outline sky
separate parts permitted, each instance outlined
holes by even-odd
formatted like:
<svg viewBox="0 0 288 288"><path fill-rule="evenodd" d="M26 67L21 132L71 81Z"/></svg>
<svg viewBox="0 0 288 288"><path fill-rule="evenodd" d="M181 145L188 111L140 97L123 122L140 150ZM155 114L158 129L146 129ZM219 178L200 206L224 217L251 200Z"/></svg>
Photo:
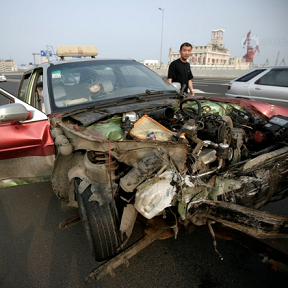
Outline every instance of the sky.
<svg viewBox="0 0 288 288"><path fill-rule="evenodd" d="M42 50L46 50L47 46L52 46L56 53L57 45L95 45L98 49L98 58L119 58L141 60L161 60L166 65L169 60L169 49L179 52L179 46L184 42L189 42L193 45L207 45L211 39L211 30L225 29L223 40L226 48L230 49L230 57L242 57L246 52L243 42L248 32L251 31L252 46L258 45L260 52L255 54L254 63L265 63L268 59L269 65L275 65L276 59L279 52L278 65L283 59L288 66L288 0L196 0L124 0L120 1L114 0L24 0L0 0L0 59L13 59L17 65L26 64L34 62L33 53L38 53Z"/></svg>

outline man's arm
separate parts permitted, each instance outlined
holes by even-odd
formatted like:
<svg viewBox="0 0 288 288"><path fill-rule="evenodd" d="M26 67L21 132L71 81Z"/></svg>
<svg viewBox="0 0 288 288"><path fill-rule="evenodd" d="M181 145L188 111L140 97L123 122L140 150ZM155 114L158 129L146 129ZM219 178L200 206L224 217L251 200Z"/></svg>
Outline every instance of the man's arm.
<svg viewBox="0 0 288 288"><path fill-rule="evenodd" d="M168 71L168 75L167 80L170 84L171 83L173 82L173 78L175 78L175 61L173 61L169 66Z"/></svg>
<svg viewBox="0 0 288 288"><path fill-rule="evenodd" d="M188 81L188 87L193 97L194 95L195 97L195 92L194 91L192 79L191 79L189 80Z"/></svg>

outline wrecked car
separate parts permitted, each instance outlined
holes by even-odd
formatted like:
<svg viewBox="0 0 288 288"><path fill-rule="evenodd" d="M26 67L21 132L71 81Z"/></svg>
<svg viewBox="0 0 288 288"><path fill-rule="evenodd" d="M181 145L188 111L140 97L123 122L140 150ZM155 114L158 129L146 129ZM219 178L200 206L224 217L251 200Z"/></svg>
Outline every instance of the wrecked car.
<svg viewBox="0 0 288 288"><path fill-rule="evenodd" d="M187 229L192 225L207 225L213 235L212 224L216 223L256 238L288 237L288 218L259 211L258 209L272 200L281 200L287 196L288 154L288 108L242 99L233 99L210 97L186 97L174 86L148 68L133 60L103 60L93 59L97 54L97 48L61 46L56 53L61 60L41 64L24 73L16 97L0 88L0 94L10 100L10 104L0 106L0 130L7 136L0 141L0 188L51 180L53 189L63 210L78 209L92 254L97 261L107 260L120 253L129 239L138 215L147 220L159 218L164 220L171 233L176 236L182 226ZM85 57L69 60L64 57L79 56Z"/></svg>

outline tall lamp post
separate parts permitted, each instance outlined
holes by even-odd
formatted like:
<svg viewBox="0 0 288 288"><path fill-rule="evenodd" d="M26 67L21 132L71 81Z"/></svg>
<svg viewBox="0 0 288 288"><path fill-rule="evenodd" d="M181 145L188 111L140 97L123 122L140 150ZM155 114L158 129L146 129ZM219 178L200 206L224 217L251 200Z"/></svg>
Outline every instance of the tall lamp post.
<svg viewBox="0 0 288 288"><path fill-rule="evenodd" d="M161 41L160 56L160 68L161 70L162 60L162 51L163 35L163 31L164 15L164 9L162 8L160 8L158 9L162 11L162 21L161 36Z"/></svg>

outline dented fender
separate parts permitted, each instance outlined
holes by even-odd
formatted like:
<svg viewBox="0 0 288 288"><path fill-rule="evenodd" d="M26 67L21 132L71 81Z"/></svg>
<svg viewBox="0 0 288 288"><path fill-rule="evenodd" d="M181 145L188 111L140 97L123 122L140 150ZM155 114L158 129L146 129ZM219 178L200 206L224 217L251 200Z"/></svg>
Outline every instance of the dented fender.
<svg viewBox="0 0 288 288"><path fill-rule="evenodd" d="M118 186L115 182L111 182L114 180L115 176L114 170L108 171L107 163L101 163L93 162L94 155L92 151L87 151L84 155L78 156L77 164L72 167L68 172L68 178L71 183L74 178L79 178L82 180L77 188L78 191L81 195L91 184L91 190L93 194L91 195L90 200L99 202L101 205L105 203L109 203L112 201L114 193Z"/></svg>

